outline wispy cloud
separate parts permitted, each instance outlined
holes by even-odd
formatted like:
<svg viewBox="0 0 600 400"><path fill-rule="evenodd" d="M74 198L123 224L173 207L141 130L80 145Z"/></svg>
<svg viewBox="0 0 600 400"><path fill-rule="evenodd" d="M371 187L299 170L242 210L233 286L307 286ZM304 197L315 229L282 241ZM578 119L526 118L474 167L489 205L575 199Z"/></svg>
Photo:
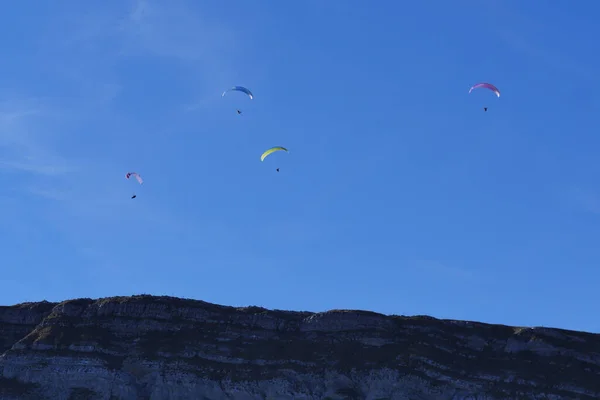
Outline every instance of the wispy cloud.
<svg viewBox="0 0 600 400"><path fill-rule="evenodd" d="M118 179L111 178L111 174L101 175L92 171L84 176L76 175L72 181L59 184L46 184L40 183L26 186L25 190L31 195L44 201L43 214L39 216L64 238L72 243L74 251L89 262L81 273L93 279L101 271L105 273L122 269L127 256L115 251L116 241L122 239L132 243L138 243L137 236L139 232L154 232L158 234L173 235L184 233L187 227L178 215L152 203L152 199L142 197L140 201L130 199L130 191L118 184Z"/></svg>
<svg viewBox="0 0 600 400"><path fill-rule="evenodd" d="M177 64L185 74L191 88L195 88L196 97L186 103L179 105L180 111L192 111L203 107L219 99L216 95L236 74L237 43L235 31L212 16L207 15L197 2L177 0L168 3L148 0L136 0L132 4L123 2L115 9L105 8L85 13L71 13L62 23L70 28L68 38L50 33L51 38L44 41L48 46L58 48L62 58L52 67L66 78L77 82L77 86L82 93L95 93L95 99L103 99L108 102L123 90L122 82L118 82L117 65L131 57L155 57L165 59Z"/></svg>
<svg viewBox="0 0 600 400"><path fill-rule="evenodd" d="M48 176L58 176L69 172L76 166L58 151L49 135L58 133L60 126L49 126L48 118L58 116L71 122L88 123L84 118L104 112L107 120L121 119L125 124L133 122L116 110L110 110L110 105L126 87L126 83L119 80L118 65L129 57L140 55L159 57L189 65L188 69L190 86L200 86L198 97L179 107L190 112L208 104L216 89L231 73L232 57L235 51L235 36L232 30L205 15L195 2L175 1L167 5L159 1L137 0L132 3L116 3L112 6L96 8L92 5L65 10L43 38L38 41L45 64L57 83L64 82L63 104L56 104L56 99L42 99L30 98L20 101L12 99L0 104L0 152L0 168L16 170ZM96 154L93 162L115 162Z"/></svg>
<svg viewBox="0 0 600 400"><path fill-rule="evenodd" d="M575 74L580 77L586 79L596 79L595 71L590 66L579 60L574 59L563 53L557 50L551 49L540 43L536 42L532 39L509 28L500 28L497 33L504 42L517 51L522 53L530 57L537 59L547 66L553 67L567 72Z"/></svg>
<svg viewBox="0 0 600 400"><path fill-rule="evenodd" d="M489 1L482 4L487 8L495 22L493 29L500 39L517 52L540 61L546 67L550 67L570 73L585 79L597 79L595 68L580 58L576 58L573 54L568 54L556 46L552 46L553 41L548 39L550 33L556 30L556 21L548 23L527 15L523 12L518 10L516 6L510 6L506 1Z"/></svg>
<svg viewBox="0 0 600 400"><path fill-rule="evenodd" d="M23 187L31 195L55 202L54 206L60 208L60 215L78 221L83 225L91 222L111 224L115 222L135 222L159 226L165 229L173 230L182 229L184 225L180 222L175 214L161 209L158 205L130 199L131 189L122 175L113 173L115 169L101 163L95 168L90 164L86 165L87 169L77 174L70 180L59 183L55 182L51 184L41 182Z"/></svg>
<svg viewBox="0 0 600 400"><path fill-rule="evenodd" d="M138 0L122 30L126 44L124 54L138 54L146 52L160 57L168 57L187 64L198 71L190 81L192 85L202 87L205 94L201 94L191 102L181 106L184 112L195 111L206 107L219 100L217 93L236 75L234 70L236 45L235 35L232 30L195 10L190 5L194 3L172 2L166 7L164 3Z"/></svg>
<svg viewBox="0 0 600 400"><path fill-rule="evenodd" d="M202 61L204 66L211 65L220 66L222 61L232 52L235 41L233 33L228 29L203 16L193 8L193 3L174 1L168 4L156 1L138 0L129 17L121 26L129 45L127 49L133 52L147 51L160 56L176 58L189 61Z"/></svg>
<svg viewBox="0 0 600 400"><path fill-rule="evenodd" d="M43 188L34 186L30 186L25 189L30 193L35 196L41 197L45 199L57 201L64 201L68 199L68 196L62 191L58 190L54 188Z"/></svg>
<svg viewBox="0 0 600 400"><path fill-rule="evenodd" d="M183 110L186 112L191 112L199 110L211 105L215 103L215 97L214 93L209 94L204 97L186 105L184 105Z"/></svg>
<svg viewBox="0 0 600 400"><path fill-rule="evenodd" d="M177 0L168 3L148 0L136 0L130 8L123 2L119 8L108 11L104 9L86 13L71 14L68 19L71 30L68 38L54 36L53 42L58 44L65 54L77 48L89 54L91 48L95 55L102 55L102 59L96 61L103 66L111 65L125 57L145 55L168 58L175 61L181 61L190 63L204 71L210 70L214 73L229 73L232 59L235 55L236 43L234 31L203 14L197 2Z"/></svg>
<svg viewBox="0 0 600 400"><path fill-rule="evenodd" d="M577 186L570 188L567 192L568 201L572 204L576 205L585 211L595 214L600 214L600 194L596 191Z"/></svg>
<svg viewBox="0 0 600 400"><path fill-rule="evenodd" d="M51 120L59 114L53 115L52 110L46 109L39 100L28 99L24 101L19 100L0 102L0 147L2 151L0 158L0 168L49 176L61 175L70 171L73 166L63 157L58 154L47 142L52 139L52 129Z"/></svg>
<svg viewBox="0 0 600 400"><path fill-rule="evenodd" d="M5 161L0 161L0 168L9 169L49 176L54 176L61 175L72 170L66 163L56 159L54 160L59 162L62 164L58 164L49 159L43 160L29 156L26 158L27 162Z"/></svg>
<svg viewBox="0 0 600 400"><path fill-rule="evenodd" d="M0 102L0 169L28 174L35 178L15 183L30 198L43 201L39 213L62 234L70 239L86 258L96 260L96 265L117 265L98 239L112 230L125 231L139 229L155 229L175 234L188 228L185 220L150 197L130 200L131 187L118 184L125 182L119 161L107 139L102 145L104 151L93 151L81 148L82 136L110 127L106 135L121 140L120 134L134 136L133 130L148 131L144 121L135 120L115 107L121 95L129 89L126 82L120 78L122 64L136 57L155 58L169 61L184 74L197 97L188 99L196 108L207 104L209 96L216 95L234 73L235 35L233 30L204 14L197 3L176 0L168 3L157 1L139 0L133 3L125 2L99 7L89 5L64 9L59 20L51 21L46 36L38 38L39 51L31 57L44 68L48 85L60 91L59 97L40 96L35 87L24 87L16 91L18 95ZM181 104L170 105L180 113L185 106L185 98ZM95 143L98 137L90 137L90 143Z"/></svg>
<svg viewBox="0 0 600 400"><path fill-rule="evenodd" d="M431 260L416 260L413 264L417 269L429 275L440 277L444 279L449 278L472 279L476 277L476 276L472 271L462 268L448 265L437 261Z"/></svg>

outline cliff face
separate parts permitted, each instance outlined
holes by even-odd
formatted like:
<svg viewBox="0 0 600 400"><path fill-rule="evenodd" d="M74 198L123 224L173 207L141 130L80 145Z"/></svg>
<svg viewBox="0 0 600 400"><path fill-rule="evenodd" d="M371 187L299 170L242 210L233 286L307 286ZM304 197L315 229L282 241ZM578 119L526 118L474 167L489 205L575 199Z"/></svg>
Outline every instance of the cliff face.
<svg viewBox="0 0 600 400"><path fill-rule="evenodd" d="M523 328L420 317L387 316L371 312L338 310L321 313L271 311L257 307L235 308L170 297L135 296L98 299L79 299L57 303L30 303L0 308L0 399L202 399L370 399L600 399L600 335L546 328Z"/></svg>

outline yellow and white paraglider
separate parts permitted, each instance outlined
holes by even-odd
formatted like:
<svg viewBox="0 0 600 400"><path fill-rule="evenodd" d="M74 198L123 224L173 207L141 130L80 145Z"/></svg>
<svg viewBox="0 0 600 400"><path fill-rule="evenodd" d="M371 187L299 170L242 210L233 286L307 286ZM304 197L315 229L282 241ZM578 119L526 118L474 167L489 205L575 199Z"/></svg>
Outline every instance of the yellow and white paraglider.
<svg viewBox="0 0 600 400"><path fill-rule="evenodd" d="M288 150L284 147L279 146L275 146L275 147L270 148L263 152L260 158L261 160L261 162L265 160L266 157L275 152L282 151L288 152ZM279 168L277 168L276 171L279 172Z"/></svg>

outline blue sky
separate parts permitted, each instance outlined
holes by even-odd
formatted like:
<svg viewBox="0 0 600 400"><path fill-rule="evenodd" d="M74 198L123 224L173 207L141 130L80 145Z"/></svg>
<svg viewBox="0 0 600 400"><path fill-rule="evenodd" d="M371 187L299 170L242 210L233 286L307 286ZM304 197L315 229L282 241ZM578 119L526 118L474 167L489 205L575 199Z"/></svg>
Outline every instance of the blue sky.
<svg viewBox="0 0 600 400"><path fill-rule="evenodd" d="M345 0L289 2L107 1L95 4L71 0L55 2L10 3L0 17L0 144L1 280L0 304L144 293L190 297L223 304L317 311L335 308L357 308L404 315L425 314L441 317L530 326L541 325L600 332L596 315L600 257L599 89L596 15L600 7L593 2L556 3L543 8L517 1L402 2ZM480 81L494 82L503 93L499 99L483 89L468 95L469 86ZM248 86L256 96L252 101L235 92L222 99L221 92L234 84ZM259 162L260 152L277 144L290 149ZM125 179L126 171L138 171L145 179L143 187Z"/></svg>

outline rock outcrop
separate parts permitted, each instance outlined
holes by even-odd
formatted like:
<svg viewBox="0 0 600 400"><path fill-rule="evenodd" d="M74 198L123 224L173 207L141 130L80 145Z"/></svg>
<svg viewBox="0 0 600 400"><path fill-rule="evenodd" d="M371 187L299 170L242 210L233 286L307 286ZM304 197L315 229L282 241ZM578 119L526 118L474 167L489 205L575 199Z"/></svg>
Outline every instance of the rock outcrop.
<svg viewBox="0 0 600 400"><path fill-rule="evenodd" d="M78 299L55 303L29 303L0 308L0 399L40 399L63 400L88 399L240 399L370 399L600 399L600 335L549 328L523 328L424 317L388 316L366 311L334 310L321 313L279 311L255 307L237 308L178 298L141 296L97 299Z"/></svg>

